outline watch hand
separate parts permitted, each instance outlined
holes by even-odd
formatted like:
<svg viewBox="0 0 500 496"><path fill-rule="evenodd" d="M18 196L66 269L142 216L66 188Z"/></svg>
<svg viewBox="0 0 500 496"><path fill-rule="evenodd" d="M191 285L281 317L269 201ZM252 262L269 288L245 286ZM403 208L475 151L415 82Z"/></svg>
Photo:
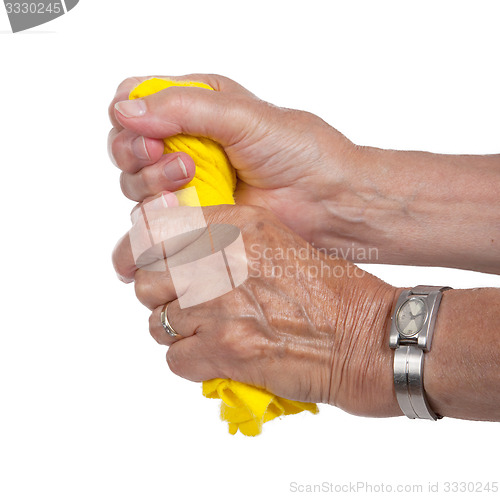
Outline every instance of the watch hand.
<svg viewBox="0 0 500 496"><path fill-rule="evenodd" d="M423 315L424 312L420 312L414 315L411 311L410 309L410 313L413 319L415 319L421 315Z"/></svg>

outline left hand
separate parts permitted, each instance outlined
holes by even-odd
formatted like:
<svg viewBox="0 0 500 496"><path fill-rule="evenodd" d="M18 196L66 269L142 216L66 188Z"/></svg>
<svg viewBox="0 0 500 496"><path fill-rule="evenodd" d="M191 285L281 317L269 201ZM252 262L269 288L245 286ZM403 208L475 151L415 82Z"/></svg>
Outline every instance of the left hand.
<svg viewBox="0 0 500 496"><path fill-rule="evenodd" d="M201 381L219 377L232 379L264 388L276 395L295 400L334 404L352 413L373 416L386 416L400 414L392 388L391 354L387 342L387 323L393 303L395 289L351 264L317 251L279 221L273 213L260 207L223 205L202 208L207 224L232 224L241 230L248 260L249 276L244 283L227 293L210 301L181 309L168 269L160 272L135 267L128 235L118 243L113 256L116 272L124 279L135 279L136 294L140 301L152 310L150 332L158 343L169 346L167 362L173 372L192 381ZM163 329L160 322L160 313L165 302L172 302L168 308L168 319L180 337L172 338Z"/></svg>
<svg viewBox="0 0 500 496"><path fill-rule="evenodd" d="M129 199L140 201L164 191L176 191L191 181L195 174L195 162L187 153L163 153L164 145L162 139L178 134L207 137L220 144L237 174L238 179L234 195L237 204L262 206L272 211L285 224L302 237L318 246L343 246L349 256L354 225L358 229L359 220L351 223L349 219L358 218L361 211L357 206L365 191L358 191L359 179L378 172L370 170L370 164L362 162L361 150L340 133L317 116L307 112L277 107L261 100L237 83L223 76L202 74L193 74L170 79L201 81L216 90L212 91L201 88L173 87L131 102L127 101L131 90L148 77L130 78L120 84L109 108L109 114L113 127L108 140L111 159L122 171L120 178L122 191ZM368 246L373 245L365 236L370 230L364 221L356 240ZM130 105L143 105L144 115L132 117L125 108Z"/></svg>

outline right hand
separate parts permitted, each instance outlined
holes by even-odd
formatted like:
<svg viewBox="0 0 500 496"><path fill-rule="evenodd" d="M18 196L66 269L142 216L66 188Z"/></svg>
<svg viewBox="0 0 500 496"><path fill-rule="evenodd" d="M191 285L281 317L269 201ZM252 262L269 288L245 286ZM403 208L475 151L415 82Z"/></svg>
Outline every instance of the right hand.
<svg viewBox="0 0 500 496"><path fill-rule="evenodd" d="M236 203L262 206L273 211L279 219L307 240L321 247L326 224L330 232L335 229L331 217L325 209L324 200L337 203L336 198L351 187L353 163L357 149L349 140L318 117L306 112L276 107L261 100L235 82L222 76L193 74L171 79L202 81L217 91L198 88L172 87L129 104L128 97L131 90L146 78L130 78L121 83L109 108L110 118L114 127L110 134L109 146L117 166L123 171L121 179L122 190L128 198L139 201L163 191L174 191L190 181L195 174L195 166L191 158L183 154L163 155L162 139L179 133L208 137L221 144L237 172L238 180L235 196ZM125 105L143 105L144 114L138 117L131 117ZM181 158L187 177L176 178L173 171L178 172L177 156ZM120 101L118 106L124 113L119 112L114 106ZM133 140L145 136L144 142Z"/></svg>

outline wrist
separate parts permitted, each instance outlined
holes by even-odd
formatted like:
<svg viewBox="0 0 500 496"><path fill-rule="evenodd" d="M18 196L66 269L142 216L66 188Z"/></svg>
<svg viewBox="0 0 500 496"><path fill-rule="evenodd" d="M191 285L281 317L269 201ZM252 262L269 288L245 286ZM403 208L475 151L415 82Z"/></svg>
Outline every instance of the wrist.
<svg viewBox="0 0 500 496"><path fill-rule="evenodd" d="M313 239L316 246L327 247L335 247L341 257L354 262L363 263L385 262L381 257L380 250L384 250L381 255L385 256L385 240L388 228L393 231L392 218L396 216L399 204L391 199L386 199L391 174L381 166L382 159L375 160L372 154L374 149L356 145L346 139L340 147L335 135L330 140L329 154L332 159L320 190L321 205L319 227Z"/></svg>
<svg viewBox="0 0 500 496"><path fill-rule="evenodd" d="M342 170L344 174L335 186L330 185L331 195L323 201L324 211L323 225L326 226L319 241L322 245L358 248L358 253L363 253L373 247L377 260L363 259L352 256L347 258L359 262L403 263L407 253L400 249L400 236L408 219L407 203L412 193L406 185L405 181L397 182L398 174L401 175L401 168L394 167L396 161L388 157L392 151L354 145L343 154ZM350 252L355 255L356 249ZM401 261L396 260L399 255Z"/></svg>
<svg viewBox="0 0 500 496"><path fill-rule="evenodd" d="M313 231L310 237L315 247L324 247L328 249L334 247L340 258L355 262L365 262L369 261L364 255L369 249L374 247L373 241L375 237L367 215L368 200L365 183L368 173L365 166L367 159L364 147L356 146L332 127L329 133L325 133L323 138L325 154L329 157L321 174L317 176L316 195L319 207L316 211L317 216Z"/></svg>
<svg viewBox="0 0 500 496"><path fill-rule="evenodd" d="M342 297L341 308L347 309L345 314L339 315L335 350L334 365L332 371L329 402L351 413L364 416L381 417L402 415L396 398L393 379L393 354L389 347L389 339L390 321L400 290L384 283L367 273L364 273L363 285L359 282L348 289Z"/></svg>

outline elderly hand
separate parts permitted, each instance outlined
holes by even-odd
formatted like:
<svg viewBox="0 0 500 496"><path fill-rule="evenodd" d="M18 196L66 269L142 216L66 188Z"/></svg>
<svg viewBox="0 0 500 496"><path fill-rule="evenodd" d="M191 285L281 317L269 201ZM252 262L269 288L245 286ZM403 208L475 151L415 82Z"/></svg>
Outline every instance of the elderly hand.
<svg viewBox="0 0 500 496"><path fill-rule="evenodd" d="M162 139L179 133L209 137L222 145L238 175L238 181L235 197L237 203L263 206L273 211L281 221L309 241L325 247L325 236L329 236L336 228L327 204L353 188L357 176L356 163L357 149L349 140L318 117L306 112L276 107L260 100L237 83L221 76L194 74L172 79L201 81L213 87L216 91L199 88L186 88L174 87L132 102L127 101L130 91L146 78L130 78L121 83L109 108L113 128L109 136L109 150L116 164L122 171L121 182L122 190L128 198L138 201L164 191L175 191L192 179L195 172L195 165L188 155L179 153L164 155Z"/></svg>
<svg viewBox="0 0 500 496"><path fill-rule="evenodd" d="M150 333L158 343L169 346L167 360L172 372L193 381L203 381L218 377L232 379L264 388L279 396L295 400L330 403L356 414L376 416L400 415L393 391L391 351L387 345L387 325L396 289L351 264L317 251L285 226L270 211L250 206L218 206L202 208L208 225L229 224L241 229L250 274L245 282L228 293L205 303L181 309L170 272L145 266L137 270L132 253L129 235L124 236L117 245L113 257L117 273L124 279L134 279L138 299L151 310ZM168 308L168 319L179 336L172 339L160 324L160 312L166 302L172 302ZM166 226L160 222L150 224L153 237ZM177 207L167 209L170 216L182 211ZM176 247L181 254L187 247Z"/></svg>

